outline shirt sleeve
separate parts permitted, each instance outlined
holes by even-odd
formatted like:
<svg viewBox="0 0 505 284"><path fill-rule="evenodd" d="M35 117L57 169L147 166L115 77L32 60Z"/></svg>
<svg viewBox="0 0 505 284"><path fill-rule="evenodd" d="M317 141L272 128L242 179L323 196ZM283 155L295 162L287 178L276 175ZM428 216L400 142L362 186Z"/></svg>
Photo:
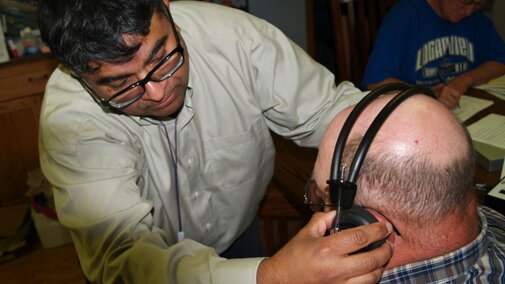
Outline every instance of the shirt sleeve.
<svg viewBox="0 0 505 284"><path fill-rule="evenodd" d="M339 112L345 108L356 103L363 97L363 93L350 82L346 81L336 84L334 74L313 59L302 49L285 36L281 31L274 27L268 25L264 27L263 37L256 42L256 46L251 47L251 61L255 69L256 79L255 77L256 94L267 121L268 127L273 131L292 140L301 146L317 147L327 124Z"/></svg>

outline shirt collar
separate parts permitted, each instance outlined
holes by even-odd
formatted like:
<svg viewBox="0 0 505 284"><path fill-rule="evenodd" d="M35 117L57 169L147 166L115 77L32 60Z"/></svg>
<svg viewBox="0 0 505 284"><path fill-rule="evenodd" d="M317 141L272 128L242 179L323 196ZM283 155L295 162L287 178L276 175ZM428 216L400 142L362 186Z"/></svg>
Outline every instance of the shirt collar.
<svg viewBox="0 0 505 284"><path fill-rule="evenodd" d="M468 244L461 248L445 255L400 266L387 270L383 274L380 283L403 283L407 282L412 283L423 283L432 282L437 279L449 279L463 273L473 266L485 252L487 237L488 225L487 220L480 207L478 213L481 230L477 238Z"/></svg>

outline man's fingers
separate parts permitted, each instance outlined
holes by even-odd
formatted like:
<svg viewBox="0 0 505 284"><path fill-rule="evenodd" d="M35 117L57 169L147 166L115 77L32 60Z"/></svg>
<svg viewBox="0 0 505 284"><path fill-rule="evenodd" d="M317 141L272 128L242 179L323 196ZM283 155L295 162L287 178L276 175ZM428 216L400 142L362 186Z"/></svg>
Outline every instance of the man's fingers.
<svg viewBox="0 0 505 284"><path fill-rule="evenodd" d="M445 86L445 85L441 83L437 85L433 87L432 86L432 91L434 92L437 97L439 97L442 91Z"/></svg>
<svg viewBox="0 0 505 284"><path fill-rule="evenodd" d="M333 220L336 214L336 211L332 210L334 211L326 212L319 212L314 214L307 225L306 228L308 228L309 232L312 237L323 237L326 233L327 230L332 227Z"/></svg>
<svg viewBox="0 0 505 284"><path fill-rule="evenodd" d="M383 270L383 268L379 268L369 273L352 278L347 280L345 284L365 284L367 283L374 284L379 282L382 276Z"/></svg>
<svg viewBox="0 0 505 284"><path fill-rule="evenodd" d="M442 96L444 97L439 97L439 101L443 104L449 109L453 108L456 104L456 100L455 102L451 97L447 96Z"/></svg>
<svg viewBox="0 0 505 284"><path fill-rule="evenodd" d="M461 94L456 90L446 86L438 96L438 100L442 103L448 108L450 109L454 108L457 104L460 98Z"/></svg>
<svg viewBox="0 0 505 284"><path fill-rule="evenodd" d="M326 241L330 242L334 242L333 245L341 254L349 254L354 252L360 249L365 247L374 242L387 238L392 231L392 225L389 223L377 222L372 224L364 226L361 226L341 231L328 237Z"/></svg>
<svg viewBox="0 0 505 284"><path fill-rule="evenodd" d="M349 256L343 260L344 264L347 265L355 270L356 276L362 274L378 269L385 266L389 261L393 253L393 248L390 242L386 242L378 248L373 250L352 255Z"/></svg>
<svg viewBox="0 0 505 284"><path fill-rule="evenodd" d="M376 249L370 251L348 256L338 259L339 271L341 275L346 275L348 280L363 275L367 275L371 276L377 274L372 280L378 280L385 266L389 261L392 255L393 251L391 244L387 242L380 247ZM337 261L336 259L334 263ZM376 283L376 281L372 283Z"/></svg>
<svg viewBox="0 0 505 284"><path fill-rule="evenodd" d="M357 254L352 253L376 241L387 238L392 230L391 224L380 222L343 231L329 236L325 236L326 230L332 226L335 211L324 213L315 213L308 224L278 252L266 262L261 269L276 266L277 275L284 278L294 276L294 280L302 282L312 278L316 283L324 283L329 281L338 282L345 282L350 279L355 282L349 283L376 283L380 277L383 268L392 257L392 245L388 242L373 250ZM281 265L284 261L297 259L287 266ZM309 263L305 261L311 259ZM302 269L303 273L299 274Z"/></svg>

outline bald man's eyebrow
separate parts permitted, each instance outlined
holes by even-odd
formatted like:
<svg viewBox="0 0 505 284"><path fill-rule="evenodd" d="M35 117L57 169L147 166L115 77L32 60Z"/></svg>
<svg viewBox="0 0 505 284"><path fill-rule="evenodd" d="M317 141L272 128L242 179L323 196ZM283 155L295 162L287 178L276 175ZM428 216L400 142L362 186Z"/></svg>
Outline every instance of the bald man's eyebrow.
<svg viewBox="0 0 505 284"><path fill-rule="evenodd" d="M145 61L144 62L144 66L146 66L150 64L156 57L156 56L163 47L169 37L166 35L157 40L155 44L151 50L149 55ZM108 85L116 81L122 80L129 77L130 76L134 74L132 73L123 73L125 74L120 74L113 76L101 77L97 82L97 84L104 85Z"/></svg>

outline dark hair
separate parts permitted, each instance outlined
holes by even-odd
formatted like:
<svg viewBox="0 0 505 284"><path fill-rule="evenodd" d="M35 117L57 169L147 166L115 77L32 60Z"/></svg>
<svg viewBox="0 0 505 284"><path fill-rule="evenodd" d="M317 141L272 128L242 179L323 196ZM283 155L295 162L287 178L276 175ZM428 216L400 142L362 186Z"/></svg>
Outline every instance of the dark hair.
<svg viewBox="0 0 505 284"><path fill-rule="evenodd" d="M421 228L426 224L432 224L451 212L461 212L465 210L472 193L473 174L475 167L475 155L470 137L466 129L462 127L465 134L465 151L458 156L453 155L448 163L439 163L437 153L431 152L425 153L413 152L400 158L391 156L380 146L382 142L372 143L372 147L366 157L357 180L358 190L356 201L360 205L377 209L390 214L405 224ZM353 139L348 145L343 157L345 164L350 164L353 155L359 144L359 139Z"/></svg>
<svg viewBox="0 0 505 284"><path fill-rule="evenodd" d="M112 1L104 0L39 0L39 26L43 41L47 43L57 59L74 73L88 73L97 70L89 65L90 62L96 62L100 61L114 63L120 63L129 61L140 47L140 39L125 36L144 36L148 34L153 13L163 11L163 0L116 0Z"/></svg>

